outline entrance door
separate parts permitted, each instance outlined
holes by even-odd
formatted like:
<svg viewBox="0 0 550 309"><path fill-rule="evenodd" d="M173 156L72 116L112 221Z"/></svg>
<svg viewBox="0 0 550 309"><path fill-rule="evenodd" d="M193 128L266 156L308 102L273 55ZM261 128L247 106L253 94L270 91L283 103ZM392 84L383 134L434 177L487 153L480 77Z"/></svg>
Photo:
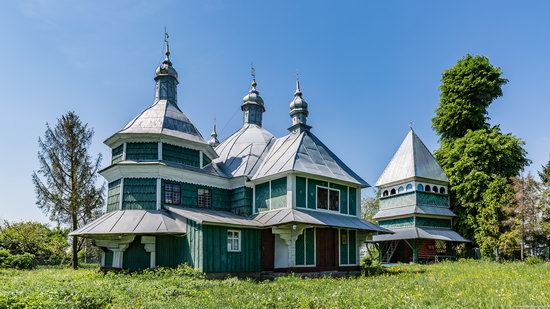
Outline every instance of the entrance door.
<svg viewBox="0 0 550 309"><path fill-rule="evenodd" d="M316 238L317 268L320 270L327 269L334 269L338 267L338 230L330 228L316 228Z"/></svg>
<svg viewBox="0 0 550 309"><path fill-rule="evenodd" d="M262 262L261 271L269 271L274 270L274 255L275 239L271 229L263 229L262 232L261 243L262 241L262 249L261 258Z"/></svg>

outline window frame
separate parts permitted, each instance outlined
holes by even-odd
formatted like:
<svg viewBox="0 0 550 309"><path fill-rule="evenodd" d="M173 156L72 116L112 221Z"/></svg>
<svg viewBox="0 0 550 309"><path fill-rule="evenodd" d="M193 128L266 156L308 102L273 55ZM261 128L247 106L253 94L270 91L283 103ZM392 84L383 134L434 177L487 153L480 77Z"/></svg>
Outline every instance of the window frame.
<svg viewBox="0 0 550 309"><path fill-rule="evenodd" d="M212 190L209 188L200 187L198 188L197 189L197 208L210 209L212 209ZM205 198L204 195L205 192L208 192L208 198ZM209 203L205 206L200 206L204 204L205 200ZM200 193L202 190L203 194ZM202 204L200 203L203 202Z"/></svg>
<svg viewBox="0 0 550 309"><path fill-rule="evenodd" d="M241 230L237 230L229 229L227 231L227 252L241 252ZM237 240L237 249L233 248L233 240Z"/></svg>
<svg viewBox="0 0 550 309"><path fill-rule="evenodd" d="M171 182L165 182L164 185L164 204L171 205L181 205L181 185L177 183ZM170 186L177 188L177 193L174 197L176 198L176 201L170 200L168 198L168 194L174 193L174 190L168 190L169 185Z"/></svg>
<svg viewBox="0 0 550 309"><path fill-rule="evenodd" d="M324 186L317 185L316 188L316 209L321 210L327 211L340 212L341 194L342 194L341 190ZM326 204L327 202L327 208L322 208L318 207L319 205L319 189L327 190L327 199ZM331 191L338 192L337 208L335 209L331 209Z"/></svg>

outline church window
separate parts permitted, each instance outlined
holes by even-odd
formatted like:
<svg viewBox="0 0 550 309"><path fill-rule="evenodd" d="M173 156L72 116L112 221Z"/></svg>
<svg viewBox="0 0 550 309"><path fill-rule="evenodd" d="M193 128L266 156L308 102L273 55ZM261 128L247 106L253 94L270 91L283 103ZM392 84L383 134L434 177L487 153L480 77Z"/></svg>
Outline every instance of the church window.
<svg viewBox="0 0 550 309"><path fill-rule="evenodd" d="M322 209L328 209L328 190L327 188L317 187L317 208Z"/></svg>
<svg viewBox="0 0 550 309"><path fill-rule="evenodd" d="M395 188L392 188L390 192L391 195L395 195L396 193L396 192Z"/></svg>
<svg viewBox="0 0 550 309"><path fill-rule="evenodd" d="M418 184L417 187L417 191L424 191L424 186L422 184Z"/></svg>
<svg viewBox="0 0 550 309"><path fill-rule="evenodd" d="M339 210L340 196L340 190L330 189L325 187L321 187L317 186L317 208L322 209L338 211Z"/></svg>
<svg viewBox="0 0 550 309"><path fill-rule="evenodd" d="M167 204L178 205L180 204L181 196L181 188L179 184L169 183L165 183L164 187L164 191L165 203Z"/></svg>
<svg viewBox="0 0 550 309"><path fill-rule="evenodd" d="M383 192L383 196L388 196L389 195L388 190L384 190Z"/></svg>
<svg viewBox="0 0 550 309"><path fill-rule="evenodd" d="M241 250L241 231L237 230L228 230L227 233L227 251L230 252L240 252Z"/></svg>
<svg viewBox="0 0 550 309"><path fill-rule="evenodd" d="M398 189L398 193L403 193L404 191L404 187L402 186L401 185Z"/></svg>
<svg viewBox="0 0 550 309"><path fill-rule="evenodd" d="M339 199L340 191L336 190L329 190L329 206L330 210L338 211L339 209Z"/></svg>
<svg viewBox="0 0 550 309"><path fill-rule="evenodd" d="M445 194L445 188L443 187L442 186L439 190L439 191L441 194Z"/></svg>
<svg viewBox="0 0 550 309"><path fill-rule="evenodd" d="M433 192L438 193L439 191L437 186L433 186L432 189Z"/></svg>
<svg viewBox="0 0 550 309"><path fill-rule="evenodd" d="M203 188L199 188L197 191L198 196L197 201L197 206L200 208L211 208L212 206L211 190L209 189Z"/></svg>
<svg viewBox="0 0 550 309"><path fill-rule="evenodd" d="M425 186L425 191L428 192L432 191L431 190L430 186L428 185Z"/></svg>
<svg viewBox="0 0 550 309"><path fill-rule="evenodd" d="M406 185L406 192L412 191L413 188L412 183L411 185L410 183Z"/></svg>

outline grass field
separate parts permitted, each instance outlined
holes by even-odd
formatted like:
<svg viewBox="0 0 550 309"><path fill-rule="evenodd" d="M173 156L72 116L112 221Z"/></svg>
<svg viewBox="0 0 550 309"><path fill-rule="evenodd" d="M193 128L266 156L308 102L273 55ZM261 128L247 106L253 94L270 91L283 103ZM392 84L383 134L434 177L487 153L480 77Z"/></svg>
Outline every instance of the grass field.
<svg viewBox="0 0 550 309"><path fill-rule="evenodd" d="M149 271L139 274L102 274L93 269L82 269L75 271L67 269L44 268L31 271L0 270L0 307L58 307L62 308L134 307L239 307L303 308L366 307L441 307L550 306L550 263L531 265L520 263L510 263L498 264L493 262L464 261L443 263L435 265L405 265L392 268L387 274L369 277L304 279L293 276L285 276L272 281L257 282L233 278L222 280L206 280L198 273L182 267L176 270Z"/></svg>

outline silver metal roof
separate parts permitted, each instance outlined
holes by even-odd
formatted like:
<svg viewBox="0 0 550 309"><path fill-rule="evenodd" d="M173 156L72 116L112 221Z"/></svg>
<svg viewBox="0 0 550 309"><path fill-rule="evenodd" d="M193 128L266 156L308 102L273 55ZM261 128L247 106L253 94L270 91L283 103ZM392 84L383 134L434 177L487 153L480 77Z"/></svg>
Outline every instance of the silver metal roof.
<svg viewBox="0 0 550 309"><path fill-rule="evenodd" d="M132 120L120 131L117 133L147 133L162 134L201 143L206 143L198 130L191 122L187 116L181 111L177 105L167 100L159 100Z"/></svg>
<svg viewBox="0 0 550 309"><path fill-rule="evenodd" d="M406 239L428 239L441 240L455 242L471 242L464 238L456 232L450 229L437 228L415 227L410 228L392 229L395 234L391 234L377 235L373 236L373 241L379 241L401 240Z"/></svg>
<svg viewBox="0 0 550 309"><path fill-rule="evenodd" d="M264 128L254 124L245 124L244 126L221 143L216 149L219 156L214 162L221 162L225 171L230 175L234 177L241 176L247 176L251 177L259 167L263 159L267 154L269 148L275 140L274 136Z"/></svg>
<svg viewBox="0 0 550 309"><path fill-rule="evenodd" d="M383 209L379 210L374 217L376 219L392 217L407 215L417 214L432 215L441 216L456 217L456 214L448 208L419 205L418 206L412 205L413 206L397 207L398 208Z"/></svg>
<svg viewBox="0 0 550 309"><path fill-rule="evenodd" d="M211 209L197 208L186 208L171 206L164 206L168 211L172 212L177 215L190 219L200 224L204 223L217 224L230 225L254 227L262 227L261 223L255 220L246 217L240 216L228 211L215 210Z"/></svg>
<svg viewBox="0 0 550 309"><path fill-rule="evenodd" d="M372 223L357 217L347 216L316 211L286 208L281 210L263 212L252 216L253 220L257 221L266 227L294 223L299 223L323 226L346 228L351 228L361 230L383 233L391 233L391 231Z"/></svg>
<svg viewBox="0 0 550 309"><path fill-rule="evenodd" d="M122 234L185 234L186 230L186 226L184 222L177 220L169 213L165 211L151 210L120 210L106 213L92 222L70 233L69 236L84 236L99 235Z"/></svg>
<svg viewBox="0 0 550 309"><path fill-rule="evenodd" d="M449 180L436 160L415 132L411 129L376 183L378 187L416 177L448 182Z"/></svg>
<svg viewBox="0 0 550 309"><path fill-rule="evenodd" d="M308 129L300 132L296 131L276 140L260 167L253 177L253 179L261 178L287 171L296 171L335 179L356 184L366 188L370 185L348 167L327 147L315 136Z"/></svg>

